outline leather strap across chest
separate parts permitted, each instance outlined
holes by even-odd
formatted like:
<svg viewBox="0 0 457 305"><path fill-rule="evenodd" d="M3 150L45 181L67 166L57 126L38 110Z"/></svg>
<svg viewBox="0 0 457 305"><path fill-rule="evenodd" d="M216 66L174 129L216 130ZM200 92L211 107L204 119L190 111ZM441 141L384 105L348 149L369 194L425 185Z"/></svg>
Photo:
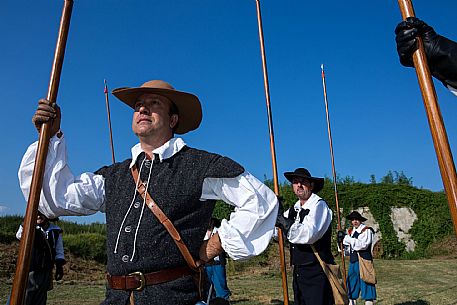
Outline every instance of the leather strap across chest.
<svg viewBox="0 0 457 305"><path fill-rule="evenodd" d="M134 165L131 169L131 172L135 182L137 182L137 191L145 201L148 207L171 236L185 260L188 265L193 271L198 272L200 271L196 264L196 263L189 250L182 239L179 233L173 224L165 214L156 203L147 191L145 185L139 177L138 168Z"/></svg>

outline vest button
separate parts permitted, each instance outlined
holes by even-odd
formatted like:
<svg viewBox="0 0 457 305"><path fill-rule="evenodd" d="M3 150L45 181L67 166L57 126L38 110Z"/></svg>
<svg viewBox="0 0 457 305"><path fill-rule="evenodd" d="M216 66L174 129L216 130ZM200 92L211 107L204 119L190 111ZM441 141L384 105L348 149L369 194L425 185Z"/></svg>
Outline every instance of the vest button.
<svg viewBox="0 0 457 305"><path fill-rule="evenodd" d="M131 231L131 226L126 226L124 230L126 233L130 233Z"/></svg>
<svg viewBox="0 0 457 305"><path fill-rule="evenodd" d="M134 208L139 208L141 205L142 204L138 201L134 203Z"/></svg>
<svg viewBox="0 0 457 305"><path fill-rule="evenodd" d="M128 262L129 258L129 256L127 255L123 255L122 258L123 263L124 262Z"/></svg>
<svg viewBox="0 0 457 305"><path fill-rule="evenodd" d="M146 168L150 168L151 167L151 163L153 163L149 160L146 160L144 163L144 165Z"/></svg>

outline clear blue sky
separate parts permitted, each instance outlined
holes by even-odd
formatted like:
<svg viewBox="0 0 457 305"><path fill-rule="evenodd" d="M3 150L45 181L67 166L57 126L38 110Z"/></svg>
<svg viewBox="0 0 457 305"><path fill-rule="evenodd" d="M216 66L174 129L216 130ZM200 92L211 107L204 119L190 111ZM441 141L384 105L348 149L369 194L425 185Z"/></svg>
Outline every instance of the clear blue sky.
<svg viewBox="0 0 457 305"><path fill-rule="evenodd" d="M184 139L192 146L229 156L240 163L261 180L272 177L267 121L255 4L255 0L219 1L214 0L186 1L82 1L75 1L58 99L63 112L62 127L68 142L70 166L74 172L93 171L111 162L103 83L107 79L110 90L117 87L138 85L150 79L164 79L180 90L192 92L199 96L203 105L203 122L198 130L184 135ZM417 186L437 191L443 188L424 108L414 70L400 66L395 49L394 28L401 18L397 1L281 1L265 0L261 2L268 65L279 177L284 182L282 173L303 166L317 176L332 176L320 71L320 64L325 63L336 166L339 176L353 176L357 181L368 182L372 173L378 180L390 170L403 171ZM0 6L0 71L2 114L1 119L0 214L24 214L25 202L18 185L17 170L26 147L38 137L31 121L38 99L46 95L63 1L1 1ZM414 4L417 16L428 22L439 33L457 41L457 1L435 1L415 0ZM126 159L137 140L131 131L131 110L110 95L116 160ZM452 150L457 150L457 99L439 83L435 82L440 105ZM103 220L102 215L83 220Z"/></svg>

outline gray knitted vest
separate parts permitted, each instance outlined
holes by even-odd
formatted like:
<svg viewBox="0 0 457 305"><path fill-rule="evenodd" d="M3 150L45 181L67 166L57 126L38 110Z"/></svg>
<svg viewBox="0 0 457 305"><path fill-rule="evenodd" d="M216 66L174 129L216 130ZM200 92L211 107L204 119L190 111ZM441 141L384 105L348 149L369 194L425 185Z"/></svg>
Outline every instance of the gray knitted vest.
<svg viewBox="0 0 457 305"><path fill-rule="evenodd" d="M105 177L105 195L107 234L107 272L113 275L124 275L137 271L145 273L187 265L185 261L170 235L158 221L147 206L143 206L143 200L137 193L132 205L135 184L129 168L130 160L99 169L97 173ZM152 169L148 190L154 200L175 226L194 258L198 258L198 253L214 208L215 200L200 201L203 179L208 178L233 178L244 172L243 168L231 159L186 146L171 158L165 159L159 164L146 160L140 175L143 182L147 182L151 165ZM185 277L171 282L147 287L142 292L135 292L135 304L174 304L178 305L195 304L197 290L191 277ZM107 289L105 304L126 304L129 294L125 291ZM138 170L144 158L144 152L137 159ZM136 247L134 252L134 241L136 235ZM114 253L117 239L117 251Z"/></svg>

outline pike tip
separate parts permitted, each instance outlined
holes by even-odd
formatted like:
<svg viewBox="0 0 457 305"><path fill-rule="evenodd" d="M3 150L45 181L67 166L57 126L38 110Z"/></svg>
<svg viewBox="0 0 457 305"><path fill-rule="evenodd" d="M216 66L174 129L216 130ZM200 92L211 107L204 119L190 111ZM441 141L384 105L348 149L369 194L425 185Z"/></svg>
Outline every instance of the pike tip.
<svg viewBox="0 0 457 305"><path fill-rule="evenodd" d="M321 64L321 69L324 70L324 64Z"/></svg>

